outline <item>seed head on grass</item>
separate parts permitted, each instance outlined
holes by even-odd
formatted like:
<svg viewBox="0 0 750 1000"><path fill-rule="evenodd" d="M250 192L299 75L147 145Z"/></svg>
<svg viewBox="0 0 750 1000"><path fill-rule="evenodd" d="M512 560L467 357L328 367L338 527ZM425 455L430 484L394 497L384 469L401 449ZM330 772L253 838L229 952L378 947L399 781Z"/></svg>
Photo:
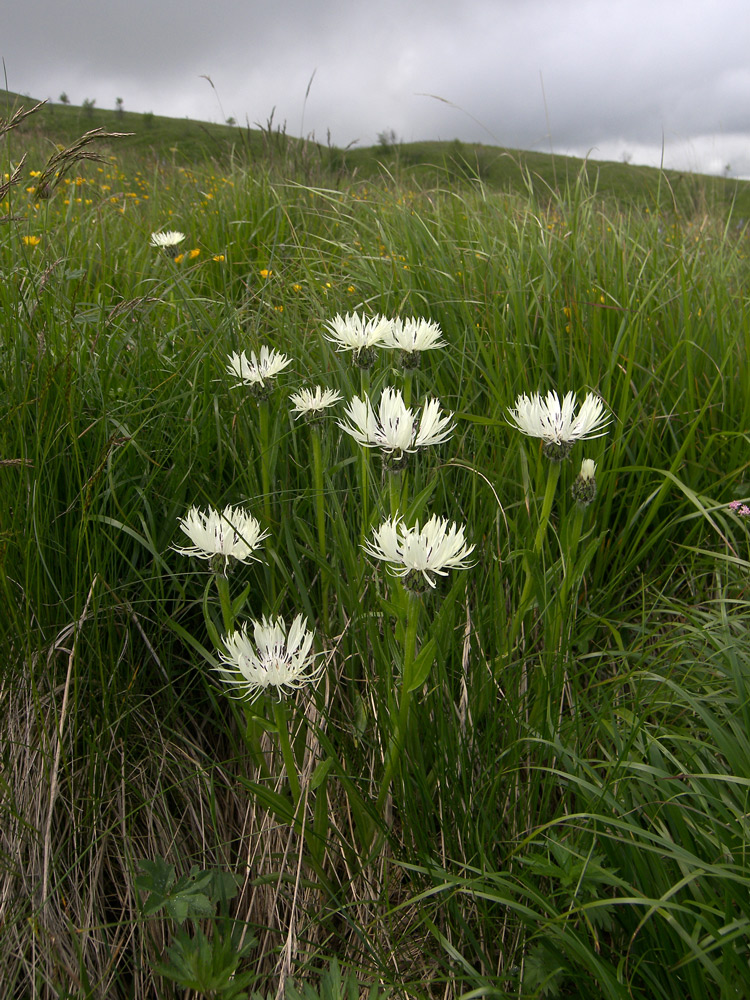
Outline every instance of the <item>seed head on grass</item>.
<svg viewBox="0 0 750 1000"><path fill-rule="evenodd" d="M406 587L412 590L423 589L423 580L429 587L435 588L434 576L446 576L450 570L469 568L469 558L475 547L466 542L463 528L434 514L421 530L418 521L414 528L408 528L400 515L386 520L374 531L372 540L364 542L363 548L370 557L386 562L393 574L402 578Z"/></svg>
<svg viewBox="0 0 750 1000"><path fill-rule="evenodd" d="M239 354L235 353L229 356L229 363L227 367L227 372L239 380L234 387L243 386L249 387L255 398L261 400L269 397L275 377L293 361L283 353L264 345L260 347L259 357L252 350L249 360L244 351Z"/></svg>
<svg viewBox="0 0 750 1000"><path fill-rule="evenodd" d="M538 392L530 396L523 394L517 397L515 408L509 408L510 421L525 435L542 439L544 455L552 461L561 461L566 458L575 442L604 435L611 416L604 411L604 404L600 397L593 393L588 393L577 415L575 413L576 402L574 392L567 392L561 404L557 392L551 391L543 399Z"/></svg>
<svg viewBox="0 0 750 1000"><path fill-rule="evenodd" d="M265 692L274 693L280 697L317 680L322 672L323 664L315 662L315 654L311 652L314 635L307 627L302 615L297 615L288 630L282 619L271 620L264 616L261 621L252 621L253 639L248 633L249 627L247 622L224 638L225 652L218 653L222 665L218 668L223 681L234 688L233 694L251 703Z"/></svg>
<svg viewBox="0 0 750 1000"><path fill-rule="evenodd" d="M338 313L335 318L327 323L325 336L328 341L334 343L337 351L353 351L354 363L361 368L370 368L375 360L375 347L384 346L393 322L379 314L370 319L358 314L347 314L344 318Z"/></svg>
<svg viewBox="0 0 750 1000"><path fill-rule="evenodd" d="M376 415L369 398L355 396L344 411L348 421L342 421L337 425L363 446L380 448L398 464L405 460L405 456L421 448L440 444L449 439L455 427L452 421L452 413L441 414L440 401L433 398L425 401L420 420L415 412L406 406L400 391L388 387L383 390Z"/></svg>
<svg viewBox="0 0 750 1000"><path fill-rule="evenodd" d="M230 561L242 563L261 560L256 551L269 532L261 529L260 524L254 516L239 508L229 505L220 512L211 508L204 512L193 506L179 522L179 526L193 544L186 547L174 547L178 553L208 560L213 571L226 573Z"/></svg>

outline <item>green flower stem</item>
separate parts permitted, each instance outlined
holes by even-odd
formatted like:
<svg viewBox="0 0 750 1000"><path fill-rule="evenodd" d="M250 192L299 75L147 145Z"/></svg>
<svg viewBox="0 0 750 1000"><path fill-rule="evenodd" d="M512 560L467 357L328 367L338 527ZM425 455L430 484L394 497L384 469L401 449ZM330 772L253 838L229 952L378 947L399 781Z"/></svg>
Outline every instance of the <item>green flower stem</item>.
<svg viewBox="0 0 750 1000"><path fill-rule="evenodd" d="M546 487L540 520L535 539L534 548L534 552L537 557L541 554L546 534L560 472L561 462L550 461L548 465L549 468Z"/></svg>
<svg viewBox="0 0 750 1000"><path fill-rule="evenodd" d="M403 473L399 471L389 471L388 475L390 506L390 512L392 518L396 517L399 512L401 495L402 477Z"/></svg>
<svg viewBox="0 0 750 1000"><path fill-rule="evenodd" d="M263 510L266 528L271 528L272 520L271 459L269 425L269 407L267 401L262 400L258 402L259 418L259 425L261 460L261 476L263 499ZM271 601L275 601L276 596L275 573L275 566L272 561L269 565Z"/></svg>
<svg viewBox="0 0 750 1000"><path fill-rule="evenodd" d="M369 525L369 453L368 448L360 447L360 481L362 516L362 542L366 537ZM360 399L369 398L370 378L369 369L360 367Z"/></svg>
<svg viewBox="0 0 750 1000"><path fill-rule="evenodd" d="M245 745L259 771L262 778L269 779L270 773L267 760L261 744L261 737L264 730L259 723L259 713L256 708L244 703L245 728L244 739Z"/></svg>
<svg viewBox="0 0 750 1000"><path fill-rule="evenodd" d="M403 397L405 405L408 408L411 404L411 400L413 376L413 369L405 369L403 377L404 378L403 385Z"/></svg>
<svg viewBox="0 0 750 1000"><path fill-rule="evenodd" d="M311 425L313 454L314 494L319 553L321 561L321 595L322 615L324 631L329 632L329 568L327 562L327 552L325 518L325 502L321 438L321 433L319 427Z"/></svg>
<svg viewBox="0 0 750 1000"><path fill-rule="evenodd" d="M548 474L539 523L535 537L533 550L534 560L538 559L542 552L547 531L557 485L560 474L560 463L549 461L548 466ZM532 569L527 556L524 560L524 566L526 575L523 589L514 618L509 639L508 651L513 649L517 640L523 620L531 602L533 587L533 578Z"/></svg>
<svg viewBox="0 0 750 1000"><path fill-rule="evenodd" d="M271 521L271 485L269 439L269 412L268 403L264 400L258 402L261 463L261 475L265 521L266 527L270 527Z"/></svg>
<svg viewBox="0 0 750 1000"><path fill-rule="evenodd" d="M553 625L553 638L552 649L561 649L564 625L571 589L574 583L574 576L576 569L576 557L586 508L576 503L565 554L564 573L557 597L555 619Z"/></svg>
<svg viewBox="0 0 750 1000"><path fill-rule="evenodd" d="M214 578L219 598L225 635L227 635L234 630L234 618L228 580L226 576L220 573L215 573Z"/></svg>
<svg viewBox="0 0 750 1000"><path fill-rule="evenodd" d="M362 540L364 541L366 537L369 525L369 458L368 449L364 447L360 447L360 484L362 515Z"/></svg>
<svg viewBox="0 0 750 1000"><path fill-rule="evenodd" d="M406 614L404 648L404 658L401 682L401 689L398 713L395 726L392 731L386 756L384 773L377 801L377 807L379 811L383 810L393 777L398 765L405 741L410 707L413 693L410 689L412 680L412 668L416 658L416 639L421 607L421 600L418 594L406 590Z"/></svg>
<svg viewBox="0 0 750 1000"><path fill-rule="evenodd" d="M286 773L296 810L300 800L301 792L297 768L289 736L286 703L282 698L273 703L274 719L277 727L280 747Z"/></svg>

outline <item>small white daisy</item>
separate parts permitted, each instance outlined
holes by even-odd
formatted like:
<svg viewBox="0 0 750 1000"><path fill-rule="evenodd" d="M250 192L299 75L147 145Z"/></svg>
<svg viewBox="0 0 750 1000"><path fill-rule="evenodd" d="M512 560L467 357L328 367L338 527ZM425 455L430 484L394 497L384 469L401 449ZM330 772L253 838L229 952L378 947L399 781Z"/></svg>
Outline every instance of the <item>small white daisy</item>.
<svg viewBox="0 0 750 1000"><path fill-rule="evenodd" d="M235 353L229 356L229 363L227 367L227 372L239 380L234 387L243 386L249 387L257 399L267 398L270 393L272 380L285 368L292 363L292 359L281 353L264 345L260 347L259 357L252 350L249 360L244 351L239 354Z"/></svg>
<svg viewBox="0 0 750 1000"><path fill-rule="evenodd" d="M310 422L319 419L323 411L332 406L342 399L342 395L338 390L324 389L320 386L316 386L314 391L305 387L298 392L290 395L290 400L294 404L291 411L296 417L304 416Z"/></svg>
<svg viewBox="0 0 750 1000"><path fill-rule="evenodd" d="M544 444L544 454L553 461L560 461L568 455L574 443L581 440L603 436L606 432L606 425L611 421L611 415L606 413L602 399L594 393L588 393L577 415L575 413L576 402L574 392L567 392L561 404L557 392L549 391L544 400L538 392L529 397L524 393L517 398L515 408L509 408L510 420L523 434L541 439Z"/></svg>
<svg viewBox="0 0 750 1000"><path fill-rule="evenodd" d="M311 652L314 635L307 627L302 615L296 615L288 631L282 619L271 620L263 617L261 621L252 621L253 639L248 635L248 622L224 638L225 652L218 653L222 666L218 668L224 682L234 686L236 696L252 702L266 691L282 696L318 679L323 669L323 663L315 664L315 654Z"/></svg>
<svg viewBox="0 0 750 1000"><path fill-rule="evenodd" d="M441 414L439 399L428 399L423 405L421 418L418 422L416 413L406 406L400 391L388 387L383 390L380 398L377 416L368 397L361 399L355 396L344 411L349 422L340 421L338 426L353 437L362 446L379 448L399 462L406 453L415 452L418 448L441 444L450 437L455 427L452 421L452 413Z"/></svg>
<svg viewBox="0 0 750 1000"><path fill-rule="evenodd" d="M179 526L193 544L187 547L174 547L178 553L209 560L217 573L221 567L225 573L230 559L241 563L261 559L255 553L263 539L270 533L266 530L262 530L256 518L240 508L229 505L220 512L210 508L205 512L194 506L188 511L187 515L179 520Z"/></svg>
<svg viewBox="0 0 750 1000"><path fill-rule="evenodd" d="M392 321L380 315L368 319L355 313L343 317L339 314L332 320L327 323L325 336L328 341L334 343L337 351L353 351L355 363L364 368L370 367L374 363L376 346L384 346L392 325Z"/></svg>
<svg viewBox="0 0 750 1000"><path fill-rule="evenodd" d="M165 231L151 233L150 244L155 247L164 250L167 255L174 257L178 255L177 246L186 239L184 233L177 231Z"/></svg>
<svg viewBox="0 0 750 1000"><path fill-rule="evenodd" d="M467 568L469 556L474 551L474 545L468 545L464 536L464 528L437 516L433 515L421 530L418 521L413 529L407 528L399 515L385 521L374 531L372 540L364 543L365 552L373 558L387 562L392 573L405 579L405 585L415 590L420 575L431 588L435 586L433 575L445 576L449 570Z"/></svg>
<svg viewBox="0 0 750 1000"><path fill-rule="evenodd" d="M422 319L413 319L403 320L397 319L392 322L391 329L384 343L384 347L401 350L401 363L404 368L417 368L420 363L421 352L428 350L445 347L446 343L442 339L442 332L438 324Z"/></svg>

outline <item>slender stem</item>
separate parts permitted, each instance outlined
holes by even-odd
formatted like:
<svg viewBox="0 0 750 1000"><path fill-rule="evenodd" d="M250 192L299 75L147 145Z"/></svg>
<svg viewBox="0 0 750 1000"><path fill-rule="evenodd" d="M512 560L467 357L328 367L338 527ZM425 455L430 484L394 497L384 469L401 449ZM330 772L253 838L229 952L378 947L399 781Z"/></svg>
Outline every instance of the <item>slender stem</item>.
<svg viewBox="0 0 750 1000"><path fill-rule="evenodd" d="M388 476L390 503L391 518L395 518L399 511L402 480L402 471L389 471Z"/></svg>
<svg viewBox="0 0 750 1000"><path fill-rule="evenodd" d="M220 573L215 573L214 578L219 598L225 635L227 635L233 631L234 627L234 618L228 580L227 577Z"/></svg>
<svg viewBox="0 0 750 1000"><path fill-rule="evenodd" d="M535 561L541 555L548 527L556 489L560 473L560 462L550 462L548 464L548 473L540 518L534 542L533 553ZM523 620L531 602L533 587L533 577L532 568L528 557L524 557L524 566L526 575L523 590L514 616L509 638L508 651L513 648L518 637Z"/></svg>
<svg viewBox="0 0 750 1000"><path fill-rule="evenodd" d="M301 793L299 779L295 760L289 736L286 708L286 704L283 698L273 704L274 715L279 737L279 742L285 769L295 807L299 804Z"/></svg>
<svg viewBox="0 0 750 1000"><path fill-rule="evenodd" d="M406 619L404 646L404 657L399 708L395 726L392 731L386 756L384 773L377 801L378 810L382 811L389 791L392 779L398 765L405 741L410 707L413 693L410 689L412 681L412 669L416 656L416 641L421 603L420 596L407 590Z"/></svg>
<svg viewBox="0 0 750 1000"><path fill-rule="evenodd" d="M548 525L560 472L561 462L548 462L548 473L545 493L540 520L535 539L534 548L534 552L537 556L541 553Z"/></svg>
<svg viewBox="0 0 750 1000"><path fill-rule="evenodd" d="M411 403L412 386L413 376L413 370L408 368L404 370L403 397L406 407L410 407Z"/></svg>
<svg viewBox="0 0 750 1000"><path fill-rule="evenodd" d="M261 474L265 521L267 527L271 525L271 485L269 439L269 414L268 403L263 400L258 402L260 440Z"/></svg>
<svg viewBox="0 0 750 1000"><path fill-rule="evenodd" d="M557 606L553 634L553 643L552 648L557 649L561 648L564 625L571 589L574 583L574 576L576 568L576 556L579 543L585 510L581 505L576 504L575 509L566 547L564 573L557 597Z"/></svg>
<svg viewBox="0 0 750 1000"><path fill-rule="evenodd" d="M322 456L321 435L319 428L311 425L313 456L314 486L314 495L318 540L318 546L321 563L321 593L322 615L324 631L328 634L329 626L329 568L327 562L327 552L325 518L325 501Z"/></svg>
<svg viewBox="0 0 750 1000"><path fill-rule="evenodd" d="M271 778L267 760L261 744L261 735L263 730L258 721L264 709L260 709L244 704L245 728L244 742L263 778Z"/></svg>

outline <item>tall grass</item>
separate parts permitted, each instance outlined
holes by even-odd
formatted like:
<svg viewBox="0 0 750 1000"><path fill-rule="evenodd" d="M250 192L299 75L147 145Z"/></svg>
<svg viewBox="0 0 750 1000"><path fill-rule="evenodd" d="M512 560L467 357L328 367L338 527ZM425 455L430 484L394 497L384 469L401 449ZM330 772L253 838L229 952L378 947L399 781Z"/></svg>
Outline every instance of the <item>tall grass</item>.
<svg viewBox="0 0 750 1000"><path fill-rule="evenodd" d="M408 996L739 998L749 993L748 936L748 521L726 505L748 496L746 242L717 217L676 217L669 198L641 212L602 202L580 181L541 200L439 178L427 188L353 180L342 186L236 162L230 171L117 161L83 165L46 200L34 201L33 161L0 208L2 391L0 529L2 595L2 969L6 997L167 997L174 989L158 968L171 934L168 920L145 920L135 881L139 859L165 858L179 870L220 867L241 878L232 913L259 941L245 967L264 996L286 978L313 982L334 957L360 980ZM458 424L451 442L412 458L401 512L411 525L436 513L466 526L476 565L441 579L414 610L423 677L399 717L409 635L399 583L362 553L361 540L391 512L391 494L377 455L369 455L366 481L359 448L331 416L320 432L326 546L320 546L320 484L314 473L310 432L289 413L288 393L305 384L339 388L347 400L364 389L362 374L322 336L328 319L352 311L439 321L449 347L426 353L411 387L413 405L436 395ZM267 559L229 575L232 599L247 591L236 619L305 614L327 665L323 682L290 700L286 709L303 802L296 812L270 703L247 709L226 697L210 667L224 625L207 564L178 555L178 520L192 506L242 505L268 522ZM506 421L517 394L551 390L600 393L614 417L607 436L577 447L562 467L543 544L536 545L549 468L537 441L521 437ZM257 405L226 371L228 353L264 344L288 353L295 363L277 378L264 431ZM571 487L584 456L596 460L598 491L573 544ZM367 379L370 394L403 384L392 353L381 352ZM184 255L175 263L149 246L149 233L164 227L185 231ZM2 152L8 174L24 152L11 130Z"/></svg>

